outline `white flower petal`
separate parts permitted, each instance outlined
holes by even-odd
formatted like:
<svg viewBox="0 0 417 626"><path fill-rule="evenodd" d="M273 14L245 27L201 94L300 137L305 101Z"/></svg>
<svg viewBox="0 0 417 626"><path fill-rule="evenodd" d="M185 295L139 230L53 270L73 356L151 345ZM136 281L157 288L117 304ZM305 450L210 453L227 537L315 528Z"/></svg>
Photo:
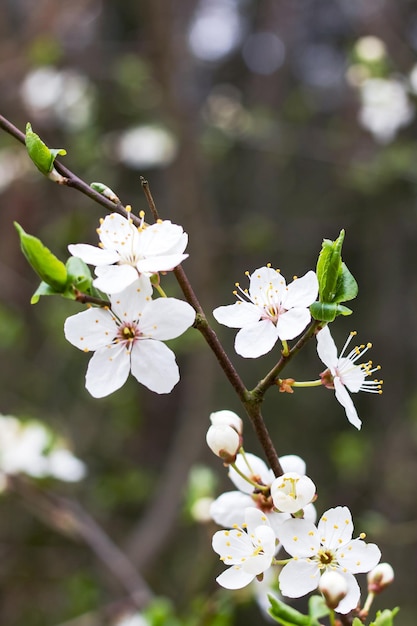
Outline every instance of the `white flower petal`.
<svg viewBox="0 0 417 626"><path fill-rule="evenodd" d="M280 463L283 469L284 473L289 472L295 472L301 475L305 475L306 471L306 463L302 458L297 455L289 454L291 455L284 455L280 457Z"/></svg>
<svg viewBox="0 0 417 626"><path fill-rule="evenodd" d="M238 354L246 358L256 358L265 354L273 348L278 338L277 327L269 320L262 320L253 324L243 327L237 334L235 340L235 349Z"/></svg>
<svg viewBox="0 0 417 626"><path fill-rule="evenodd" d="M160 255L142 259L137 262L136 267L139 272L154 273L173 270L177 266L190 255L186 254L170 254L168 255Z"/></svg>
<svg viewBox="0 0 417 626"><path fill-rule="evenodd" d="M126 381L129 374L130 366L130 357L123 345L116 344L111 346L103 348L95 352L89 362L86 375L86 388L94 398L100 398L109 395L120 388Z"/></svg>
<svg viewBox="0 0 417 626"><path fill-rule="evenodd" d="M212 546L214 551L221 556L226 565L236 564L240 565L253 551L253 545L247 533L240 529L234 529L230 530L222 530L215 533L212 539Z"/></svg>
<svg viewBox="0 0 417 626"><path fill-rule="evenodd" d="M328 326L326 326L317 333L317 349L318 355L321 360L327 367L332 368L336 368L338 360L337 353L337 349L334 341L330 333Z"/></svg>
<svg viewBox="0 0 417 626"><path fill-rule="evenodd" d="M93 351L104 347L112 342L117 333L117 328L110 312L107 310L99 308L90 308L66 319L64 326L64 333L67 340L76 347L85 351Z"/></svg>
<svg viewBox="0 0 417 626"><path fill-rule="evenodd" d="M282 570L279 576L279 580L280 590L283 595L294 598L303 596L317 588L319 581L319 569L316 563L303 560L291 560Z"/></svg>
<svg viewBox="0 0 417 626"><path fill-rule="evenodd" d="M245 520L245 509L248 507L253 506L254 503L250 495L243 493L240 491L232 491L221 494L210 506L210 515L215 522L220 525L231 528L235 524L241 527Z"/></svg>
<svg viewBox="0 0 417 626"><path fill-rule="evenodd" d="M367 572L377 565L381 557L381 553L377 545L364 542L360 539L354 539L337 551L337 560L342 567L354 574Z"/></svg>
<svg viewBox="0 0 417 626"><path fill-rule="evenodd" d="M142 384L158 394L169 393L179 380L179 372L174 353L162 342L153 340L140 340L133 346L131 356L131 368L133 376Z"/></svg>
<svg viewBox="0 0 417 626"><path fill-rule="evenodd" d="M93 282L94 287L107 294L118 294L128 287L138 279L139 275L136 269L130 265L123 264L121 265L105 265L96 267L95 272L97 277Z"/></svg>
<svg viewBox="0 0 417 626"><path fill-rule="evenodd" d="M333 380L335 391L336 398L339 402L345 409L347 417L349 422L359 430L362 423L358 415L352 400L350 397L348 392L343 384L340 380L339 377L335 377Z"/></svg>
<svg viewBox="0 0 417 626"><path fill-rule="evenodd" d="M188 237L181 226L172 223L168 220L156 223L144 229L141 233L141 246L144 257L171 254L180 254L184 252L188 242Z"/></svg>
<svg viewBox="0 0 417 626"><path fill-rule="evenodd" d="M286 282L283 276L274 269L265 266L255 270L250 277L250 281L249 292L251 299L261 306L271 303L271 299L276 302L280 302L286 290Z"/></svg>
<svg viewBox="0 0 417 626"><path fill-rule="evenodd" d="M238 454L235 463L239 470L247 476L256 482L260 481L265 485L269 485L275 479L273 472L267 466L264 461L255 455L246 452L245 455ZM244 493L252 494L254 487L244 479L231 467L229 467L229 477L237 488Z"/></svg>
<svg viewBox="0 0 417 626"><path fill-rule="evenodd" d="M120 293L112 294L110 297L112 312L118 317L121 322L135 322L141 319L142 313L150 301L153 289L149 278L143 275L139 277L136 273L136 279Z"/></svg>
<svg viewBox="0 0 417 626"><path fill-rule="evenodd" d="M327 548L335 550L351 541L353 530L352 517L349 508L340 506L327 510L322 516L318 525L318 531L323 545Z"/></svg>
<svg viewBox="0 0 417 626"><path fill-rule="evenodd" d="M140 323L141 330L145 336L160 340L167 340L178 337L191 327L195 319L195 310L186 302L173 298L158 298L158 299L150 301L144 309Z"/></svg>
<svg viewBox="0 0 417 626"><path fill-rule="evenodd" d="M241 568L237 566L232 566L217 577L216 580L218 584L227 589L239 589L244 587L250 583L254 579L254 575L246 572Z"/></svg>
<svg viewBox="0 0 417 626"><path fill-rule="evenodd" d="M242 434L243 428L243 422L241 418L237 414L232 411L228 410L221 410L210 413L210 420L213 425L217 425L224 424L232 426L239 434Z"/></svg>
<svg viewBox="0 0 417 626"><path fill-rule="evenodd" d="M355 577L349 572L345 572L339 569L338 568L337 572L344 577L347 582L348 586L348 590L346 596L340 601L339 605L335 609L337 613L346 614L357 607L359 603L360 597L360 588L357 582Z"/></svg>
<svg viewBox="0 0 417 626"><path fill-rule="evenodd" d="M116 251L107 249L106 250L89 244L72 244L68 246L70 254L75 257L82 259L87 264L98 266L101 265L113 264L119 260L119 255Z"/></svg>
<svg viewBox="0 0 417 626"><path fill-rule="evenodd" d="M257 306L253 305L252 303L239 301L232 305L221 306L213 310L213 315L217 322L231 328L240 328L257 322L260 318L261 314Z"/></svg>
<svg viewBox="0 0 417 626"><path fill-rule="evenodd" d="M242 564L242 570L255 576L256 576L262 573L270 567L273 556L273 551L269 554L261 554L253 556L249 556ZM275 544L275 538L272 529L269 529L273 540Z"/></svg>
<svg viewBox="0 0 417 626"><path fill-rule="evenodd" d="M245 511L245 521L247 525L247 531L249 535L256 534L256 531L263 526L269 527L269 522L267 517L264 512L257 508L250 506Z"/></svg>
<svg viewBox="0 0 417 626"><path fill-rule="evenodd" d="M106 249L116 250L122 258L126 258L130 253L138 248L139 242L139 233L137 228L127 219L117 213L112 213L104 219L98 231L103 247Z"/></svg>
<svg viewBox="0 0 417 626"><path fill-rule="evenodd" d="M315 272L309 271L302 277L295 280L287 286L287 289L284 297L282 303L285 309L290 309L296 307L308 307L316 300L318 293L318 281Z"/></svg>
<svg viewBox="0 0 417 626"><path fill-rule="evenodd" d="M52 450L48 457L48 466L49 474L60 480L68 482L77 482L85 477L86 473L86 469L85 464L78 459L67 449L63 448Z"/></svg>
<svg viewBox="0 0 417 626"><path fill-rule="evenodd" d="M318 531L313 523L305 519L289 519L282 524L277 532L277 536L286 551L292 556L308 558L314 556L320 548L320 536Z"/></svg>
<svg viewBox="0 0 417 626"><path fill-rule="evenodd" d="M360 367L352 364L352 360L345 357L343 357L338 360L337 370L341 381L350 391L354 393L359 392L366 378L366 372Z"/></svg>
<svg viewBox="0 0 417 626"><path fill-rule="evenodd" d="M312 319L308 308L291 308L291 309L281 314L278 319L277 326L277 331L278 335L281 340L289 340L294 338L301 334L310 321Z"/></svg>

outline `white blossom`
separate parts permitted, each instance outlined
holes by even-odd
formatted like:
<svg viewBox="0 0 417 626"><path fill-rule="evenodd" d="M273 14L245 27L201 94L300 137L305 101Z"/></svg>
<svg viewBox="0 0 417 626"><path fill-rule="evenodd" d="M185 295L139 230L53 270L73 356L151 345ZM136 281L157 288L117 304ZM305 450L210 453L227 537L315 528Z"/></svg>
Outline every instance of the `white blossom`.
<svg viewBox="0 0 417 626"><path fill-rule="evenodd" d="M392 583L394 579L394 571L392 567L389 563L380 563L367 574L368 585L368 591L374 593L374 594L379 593Z"/></svg>
<svg viewBox="0 0 417 626"><path fill-rule="evenodd" d="M243 357L255 358L265 354L273 348L278 339L285 340L293 339L301 333L312 318L308 307L315 301L318 291L318 281L315 273L310 271L302 277L294 281L287 286L285 279L279 272L269 267L262 267L252 272L249 289L242 290L237 283L239 290L234 292L238 300L235 304L216 308L213 312L215 319L220 323L232 328L240 328L235 340L235 351Z"/></svg>
<svg viewBox="0 0 417 626"><path fill-rule="evenodd" d="M336 507L325 512L319 522L317 527L306 519L290 519L286 521L279 527L277 535L285 550L293 557L283 568L279 576L280 590L283 595L294 598L303 596L317 588L322 574L328 571L335 571L345 578L347 585L347 593L336 608L337 612L345 614L357 606L360 596L360 588L353 574L368 572L378 563L381 555L379 548L374 544L368 544L363 541L364 535L356 539L352 539L353 525L350 510L346 507Z"/></svg>
<svg viewBox="0 0 417 626"><path fill-rule="evenodd" d="M191 326L195 318L195 311L188 303L172 298L151 299L152 287L149 281L142 278L131 285L121 293L110 297L111 304L110 308L90 308L68 318L65 323L64 330L67 340L78 348L86 352L95 351L89 363L86 376L86 389L96 398L107 396L121 387L125 382L130 372L141 383L156 393L169 393L179 380L179 372L174 353L161 341L177 337Z"/></svg>
<svg viewBox="0 0 417 626"><path fill-rule="evenodd" d="M173 224L168 220L160 221L151 225L145 224L143 213L140 227L136 227L131 221L116 213L107 216L101 223L100 227L97 231L100 239L99 247L86 244L73 244L68 247L71 254L82 259L85 263L95 265L95 272L97 276L93 283L95 287L107 294L119 293L138 279L139 275L144 274L148 276L158 272L171 270L181 263L189 255L183 254L189 238L180 225Z"/></svg>
<svg viewBox="0 0 417 626"><path fill-rule="evenodd" d="M211 504L210 513L214 521L221 526L230 527L235 523L244 524L244 512L247 507L256 507L266 515L272 528L276 531L283 522L290 517L290 513L277 512L274 508L274 504L270 494L270 487L275 479L273 471L269 469L262 459L250 453L237 454L235 465L240 471L257 484L265 486L266 491L256 490L254 485L244 479L233 467L229 465L229 477L237 488L236 490L223 493ZM295 455L285 455L279 458L284 471L296 471L301 474L305 472L305 463L301 458ZM315 508L313 504L308 504L304 512L306 518L315 521Z"/></svg>
<svg viewBox="0 0 417 626"><path fill-rule="evenodd" d="M318 587L319 591L322 593L329 608L334 609L338 606L342 599L345 598L348 592L348 587L346 578L336 571L329 571L331 570L325 572L321 575Z"/></svg>
<svg viewBox="0 0 417 626"><path fill-rule="evenodd" d="M295 472L287 472L273 481L271 485L271 496L275 507L281 512L294 513L301 510L307 505L312 502L316 492L316 488L312 480L305 475L301 476Z"/></svg>
<svg viewBox="0 0 417 626"><path fill-rule="evenodd" d="M245 521L240 528L237 524L232 529L219 531L214 534L212 543L214 551L219 555L224 564L230 566L226 571L216 578L217 582L222 586L228 589L238 589L247 585L257 576L269 569L276 550L275 544L276 540L274 532L270 526L267 517L256 508L250 507L245 510Z"/></svg>
<svg viewBox="0 0 417 626"><path fill-rule="evenodd" d="M373 345L369 344L354 347L346 356L345 352L351 340L357 333L351 332L339 356L337 354L337 349L327 325L317 335L317 348L318 356L329 369L321 374L322 382L325 386L334 390L337 399L345 409L347 417L350 423L360 430L361 424L357 412L347 390L354 393L361 391L365 391L373 393L382 393L381 389L382 381L378 380L366 381L365 379L380 368L379 366L372 368L372 361L355 365L356 361Z"/></svg>

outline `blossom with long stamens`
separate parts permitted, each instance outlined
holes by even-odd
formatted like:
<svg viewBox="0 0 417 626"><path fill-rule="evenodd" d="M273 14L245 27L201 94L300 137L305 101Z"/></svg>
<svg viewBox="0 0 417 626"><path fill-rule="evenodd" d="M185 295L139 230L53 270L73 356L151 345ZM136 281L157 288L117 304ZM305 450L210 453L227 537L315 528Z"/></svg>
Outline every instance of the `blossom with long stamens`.
<svg viewBox="0 0 417 626"><path fill-rule="evenodd" d="M93 283L96 288L108 294L118 293L133 283L140 275L144 274L148 276L159 272L171 270L181 263L188 255L184 253L189 238L180 225L173 224L168 220L159 220L155 224L149 225L144 222L144 213L140 212L141 222L139 227L135 226L132 221L116 213L108 215L101 223L97 231L100 238L99 247L86 244L74 244L67 246L72 255L82 259L85 263L97 266L95 272L97 276Z"/></svg>
<svg viewBox="0 0 417 626"><path fill-rule="evenodd" d="M270 567L276 550L276 535L270 526L267 518L262 512L255 508L250 507L245 510L245 522L240 526L236 524L232 529L219 531L214 534L212 543L214 551L219 554L222 561L230 567L216 578L217 582L222 586L228 589L239 589L247 585Z"/></svg>
<svg viewBox="0 0 417 626"><path fill-rule="evenodd" d="M293 339L301 333L310 321L311 317L309 307L316 299L318 292L318 281L315 273L311 271L287 285L283 276L277 271L268 266L257 268L249 277L250 282L249 289L242 290L237 283L238 290L233 293L239 300L234 304L216 308L213 312L215 319L220 323L232 328L240 328L235 340L235 349L237 353L246 358L255 358L265 354L273 348L279 338L283 341Z"/></svg>
<svg viewBox="0 0 417 626"><path fill-rule="evenodd" d="M142 278L131 285L120 294L110 296L110 308L90 308L68 318L65 323L64 330L66 339L76 347L87 352L95 351L89 363L86 376L86 389L96 398L104 397L120 388L125 382L130 372L141 383L156 393L169 393L179 380L179 373L174 354L162 341L178 337L194 323L195 311L188 303L172 298L151 299L152 287L149 281Z"/></svg>
<svg viewBox="0 0 417 626"><path fill-rule="evenodd" d="M380 366L372 367L372 361L356 364L357 360L373 345L369 343L357 346L345 355L349 343L357 332L351 332L339 356L337 354L337 348L327 325L317 335L317 354L328 369L321 374L322 385L335 390L336 397L345 409L347 417L350 423L359 429L362 423L347 390L354 393L364 391L381 394L382 380L375 379L370 381L365 379L380 368Z"/></svg>
<svg viewBox="0 0 417 626"><path fill-rule="evenodd" d="M363 541L365 535L361 533L360 538L352 539L353 527L351 513L347 507L336 507L325 512L316 526L306 519L291 519L284 522L278 530L277 537L292 558L283 568L279 576L280 591L285 596L295 598L303 596L317 588L322 574L329 571L337 571L347 582L347 592L336 608L337 612L346 614L357 606L360 596L360 588L353 574L369 572L379 562L381 554L379 548L374 544L368 544Z"/></svg>

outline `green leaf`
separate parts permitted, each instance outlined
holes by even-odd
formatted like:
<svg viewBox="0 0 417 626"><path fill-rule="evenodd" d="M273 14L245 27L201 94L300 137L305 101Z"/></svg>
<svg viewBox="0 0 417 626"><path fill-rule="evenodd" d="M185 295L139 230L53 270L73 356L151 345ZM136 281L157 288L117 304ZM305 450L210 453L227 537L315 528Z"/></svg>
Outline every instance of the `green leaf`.
<svg viewBox="0 0 417 626"><path fill-rule="evenodd" d="M67 287L73 286L80 291L88 293L92 285L92 278L90 270L86 264L82 260L77 257L70 257L66 263L67 277Z"/></svg>
<svg viewBox="0 0 417 626"><path fill-rule="evenodd" d="M304 615L295 609L287 605L273 596L269 595L268 596L271 606L268 613L280 624L283 626L320 626L319 622L315 619L309 616Z"/></svg>
<svg viewBox="0 0 417 626"><path fill-rule="evenodd" d="M100 193L110 200L115 203L120 203L120 199L119 198L109 187L102 183L98 182L94 182L90 184L91 188L99 193Z"/></svg>
<svg viewBox="0 0 417 626"><path fill-rule="evenodd" d="M363 626L363 622L357 617L355 617L352 623L352 626Z"/></svg>
<svg viewBox="0 0 417 626"><path fill-rule="evenodd" d="M38 303L41 296L61 295L61 292L58 292L53 289L50 285L43 281L42 281L35 292L32 296L30 302L32 304L36 304Z"/></svg>
<svg viewBox="0 0 417 626"><path fill-rule="evenodd" d="M330 614L330 610L327 605L323 597L318 595L312 595L309 599L308 605L309 607L309 615L312 619L317 620Z"/></svg>
<svg viewBox="0 0 417 626"><path fill-rule="evenodd" d="M310 306L310 312L313 318L319 321L332 322L336 317L338 313L338 309L339 305L335 303L315 302Z"/></svg>
<svg viewBox="0 0 417 626"><path fill-rule="evenodd" d="M358 292L358 285L355 279L344 263L342 263L341 267L341 271L339 274L336 287L336 291L334 299L334 302L345 302L353 299L357 296Z"/></svg>
<svg viewBox="0 0 417 626"><path fill-rule="evenodd" d="M378 611L376 615L376 620L368 626L393 626L394 622L394 616L399 612L399 607L397 607L392 610L386 609L382 611Z"/></svg>
<svg viewBox="0 0 417 626"><path fill-rule="evenodd" d="M29 156L36 166L44 175L48 175L52 171L55 158L59 155L66 155L66 149L49 149L36 133L32 131L31 123L30 125L29 121L26 125L26 129L25 142Z"/></svg>
<svg viewBox="0 0 417 626"><path fill-rule="evenodd" d="M60 293L64 291L67 281L67 271L65 265L37 238L26 233L22 227L17 222L13 222L19 234L21 247L23 253L32 267L43 281L52 287L55 291Z"/></svg>
<svg viewBox="0 0 417 626"><path fill-rule="evenodd" d="M342 263L341 258L341 253L345 232L344 230L341 230L339 237L334 241L323 239L322 249L319 255L316 270L319 286L319 297L321 302L333 302L336 290L337 283L341 268Z"/></svg>

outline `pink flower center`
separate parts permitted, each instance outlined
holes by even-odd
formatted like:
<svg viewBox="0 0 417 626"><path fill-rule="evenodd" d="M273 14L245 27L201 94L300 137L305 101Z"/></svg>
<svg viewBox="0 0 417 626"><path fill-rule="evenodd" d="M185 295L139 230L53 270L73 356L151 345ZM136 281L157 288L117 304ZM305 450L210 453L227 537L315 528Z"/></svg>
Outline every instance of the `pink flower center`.
<svg viewBox="0 0 417 626"><path fill-rule="evenodd" d="M133 345L137 340L141 338L143 334L140 330L138 325L134 322L125 322L120 325L117 332L116 341L118 343L120 342L124 344L129 351L132 349Z"/></svg>

